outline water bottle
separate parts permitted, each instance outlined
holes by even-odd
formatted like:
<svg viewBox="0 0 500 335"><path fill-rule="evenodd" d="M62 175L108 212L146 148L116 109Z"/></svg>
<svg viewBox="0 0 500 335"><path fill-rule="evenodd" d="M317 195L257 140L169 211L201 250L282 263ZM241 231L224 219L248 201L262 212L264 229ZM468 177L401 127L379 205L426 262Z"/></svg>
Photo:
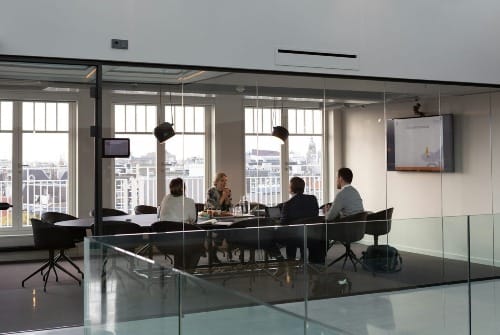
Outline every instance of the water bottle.
<svg viewBox="0 0 500 335"><path fill-rule="evenodd" d="M247 201L245 196L243 196L241 201L242 213L244 214L248 214L248 201Z"/></svg>

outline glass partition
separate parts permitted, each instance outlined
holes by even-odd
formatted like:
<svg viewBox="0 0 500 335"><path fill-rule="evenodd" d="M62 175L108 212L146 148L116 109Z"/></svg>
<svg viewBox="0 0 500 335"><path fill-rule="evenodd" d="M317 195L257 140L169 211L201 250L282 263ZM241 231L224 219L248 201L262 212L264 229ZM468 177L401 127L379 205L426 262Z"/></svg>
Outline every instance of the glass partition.
<svg viewBox="0 0 500 335"><path fill-rule="evenodd" d="M101 237L86 239L85 246L85 332L91 334L113 333L128 334L136 333L144 329L160 334L197 334L201 332L212 334L253 333L258 332L278 334L347 334L340 330L305 318L289 311L296 309L295 305L303 305L303 299L284 299L273 302L273 306L257 299L201 278L139 256L128 250L142 248L144 241L161 240L161 236L171 239L166 234L148 235Z"/></svg>
<svg viewBox="0 0 500 335"><path fill-rule="evenodd" d="M130 158L102 159L102 171L94 171L94 140L87 131L95 124L95 94L97 65L17 63L0 63L0 139L6 147L0 154L0 201L12 202L14 207L0 214L0 234L30 234L29 219L50 211L70 213L86 221L95 204L94 181L102 177L102 207L123 211L129 215L104 220L138 223L141 231L184 230L193 228L185 224L152 229L153 221L196 223L197 231L160 238L147 235L138 239L134 252L153 261L142 260L147 276L133 255L121 264L110 265L109 281L118 283L133 280L114 268L135 269L133 277L148 278L155 282L152 289L158 291L157 279L161 277L176 287L179 300L183 287L216 285L283 308L306 319L361 334L376 330L403 332L398 322L417 312L424 320L417 330L454 329L436 318L450 319L456 301L471 301L474 332L495 323L495 313L480 313L486 292L493 294L498 272L498 163L499 95L495 88L418 82L363 80L355 78L203 70L164 66L139 67L103 64L101 105L103 137L130 137ZM348 166L354 173L353 185L360 193L366 213L364 233L359 239L339 237L334 226L320 222L287 226L282 207L292 196L289 179L299 176L304 182L304 194L316 196L319 206L332 202L337 194L337 170ZM182 181L176 216L156 212L163 199L174 198L170 183L180 177ZM352 329L346 312L357 313L368 306L382 306L389 318L386 324L370 313ZM156 127L168 122L176 135L161 143L153 134ZM433 315L400 304L414 298L419 302L436 306ZM172 265L195 276L180 281L174 272L159 276L155 272ZM322 314L324 302L331 299L342 304L333 317ZM226 191L223 209L205 207L210 188L217 202ZM285 127L290 135L283 141L272 135L273 127ZM461 328L468 317L468 308L460 307L455 315ZM214 180L220 171L227 175L222 187ZM441 166L450 153L454 163L450 169ZM409 127L395 129L395 122L413 121ZM251 218L256 219L250 226L231 224ZM432 142L428 141L426 127L434 129ZM413 133L405 143L398 132ZM135 209L146 204L149 215ZM465 283L472 278L471 297ZM436 117L438 126L423 121ZM445 127L443 123L451 115L452 122ZM268 220L273 210L279 213ZM452 152L444 147L452 143Z"/></svg>
<svg viewBox="0 0 500 335"><path fill-rule="evenodd" d="M86 325L94 330L116 331L146 326L187 334L198 332L209 324L210 332L221 333L251 324L266 332L289 333L314 333L316 328L328 334L415 333L465 333L471 320L474 332L481 333L496 326L495 311L483 312L496 303L495 295L490 294L498 282L491 276L491 266L474 260L474 251L469 248L468 227L491 222L492 217L484 215L437 218L393 219L391 232L398 241L419 246L418 250L402 249L396 243L397 251L394 255L389 249L374 260L369 250L374 246L363 241L363 235L352 235L359 222L363 228L371 221L326 223L322 222L285 226L266 226L264 218L257 227L236 228L222 223L223 229L209 228L209 223L199 224L201 231L94 237L86 241L85 271ZM450 242L441 254L432 252L435 241L408 236L404 231L418 231L430 235L440 229ZM220 238L226 240L227 248L223 253L219 250L219 263L210 259L211 241ZM284 247L291 245L304 250L305 260L294 260L283 257ZM204 248L205 253L194 254L198 247ZM473 279L469 296L469 271ZM316 261L326 255L323 263Z"/></svg>

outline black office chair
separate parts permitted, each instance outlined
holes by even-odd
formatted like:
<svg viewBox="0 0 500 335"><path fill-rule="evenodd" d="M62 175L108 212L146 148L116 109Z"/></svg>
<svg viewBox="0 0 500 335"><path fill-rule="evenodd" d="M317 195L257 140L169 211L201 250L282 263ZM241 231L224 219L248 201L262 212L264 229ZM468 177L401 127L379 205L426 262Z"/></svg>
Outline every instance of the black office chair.
<svg viewBox="0 0 500 335"><path fill-rule="evenodd" d="M41 216L41 221L52 224L63 221L78 219L77 217L65 213L57 212L44 212ZM84 238L86 234L85 228L75 227L66 227L69 237L76 243L83 242ZM61 249L55 261L56 263L61 260L65 260L69 263L81 274L82 279L84 275L80 268L73 262L71 258L67 256L64 249Z"/></svg>
<svg viewBox="0 0 500 335"><path fill-rule="evenodd" d="M313 217L300 218L290 221L290 226L280 228L283 232L281 239L283 244L291 243L291 247L301 248L303 251L304 241L304 230L306 230L307 242L307 248L309 252L308 258L308 262L311 263L324 265L327 250L325 218L324 216L315 216ZM303 225L307 225L304 229Z"/></svg>
<svg viewBox="0 0 500 335"><path fill-rule="evenodd" d="M237 221L230 225L226 231L221 231L231 249L239 249L240 252L239 257L241 263L245 262L244 254L245 250L249 250L249 262L255 262L255 251L260 249L265 251L265 259L267 260L269 256L278 258L281 260L282 256L277 245L275 229L267 228L268 227L275 226L275 222L269 218L252 218L250 219ZM251 228L249 229L239 229L241 228Z"/></svg>
<svg viewBox="0 0 500 335"><path fill-rule="evenodd" d="M53 225L34 218L32 218L31 222L35 247L39 249L45 249L49 251L49 256L46 262L42 266L25 278L22 282L22 287L24 287L25 282L39 272L43 273L44 291L46 291L47 282L51 271L53 271L57 282L59 278L56 271L56 268L64 272L77 281L80 286L81 282L79 279L64 268L56 261L55 254L55 250L64 250L75 247L75 245L68 232L67 228ZM47 269L45 273L43 271Z"/></svg>
<svg viewBox="0 0 500 335"><path fill-rule="evenodd" d="M348 258L354 266L355 271L357 271L356 264L361 262L351 249L351 243L361 240L365 233L367 212L362 212L348 216L347 216L335 222L327 223L327 239L330 241L339 241L345 246L345 253L327 265L330 266L344 258L342 269L343 269Z"/></svg>
<svg viewBox="0 0 500 335"><path fill-rule="evenodd" d="M205 204L203 203L195 203L195 207L197 212L203 211L205 207Z"/></svg>
<svg viewBox="0 0 500 335"><path fill-rule="evenodd" d="M390 208L373 213L368 214L367 217L366 228L365 233L373 236L374 240L374 245L378 245L378 238L380 235L384 235L389 233L391 229L392 216L394 208Z"/></svg>
<svg viewBox="0 0 500 335"><path fill-rule="evenodd" d="M102 235L121 235L111 242L114 246L133 253L139 254L150 246L145 242L142 235L145 231L142 227L135 223L126 221L102 221L101 223ZM130 256L112 252L111 256L106 247L103 252L104 259L102 269L102 277L110 276L113 272L120 274L129 278L143 287L144 283L137 277L133 275L134 259ZM117 260L121 257L126 259L128 266L128 271L119 266ZM111 257L111 265L108 269L107 265ZM123 277L117 276L121 279Z"/></svg>
<svg viewBox="0 0 500 335"><path fill-rule="evenodd" d="M186 223L169 221L159 221L152 224L151 231L156 233L169 232L173 232L170 234L160 234L152 235L151 238L153 245L168 258L172 260L175 268L190 270L194 269L198 264L200 257L205 254L205 247L206 231L195 225ZM169 257L173 255L173 260Z"/></svg>
<svg viewBox="0 0 500 335"><path fill-rule="evenodd" d="M157 214L157 208L153 206L145 205L138 205L134 207L134 212L136 215L147 214Z"/></svg>
<svg viewBox="0 0 500 335"><path fill-rule="evenodd" d="M125 212L117 209L111 208L102 208L102 213L103 217L112 216L120 216L127 215L129 214ZM91 216L95 216L95 209L92 209L91 214Z"/></svg>

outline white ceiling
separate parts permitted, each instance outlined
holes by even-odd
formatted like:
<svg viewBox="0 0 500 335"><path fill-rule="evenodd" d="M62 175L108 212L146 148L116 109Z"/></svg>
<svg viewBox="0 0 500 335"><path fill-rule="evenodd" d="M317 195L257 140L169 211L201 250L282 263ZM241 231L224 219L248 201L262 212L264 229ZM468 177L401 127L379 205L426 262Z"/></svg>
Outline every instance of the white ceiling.
<svg viewBox="0 0 500 335"><path fill-rule="evenodd" d="M107 85L112 85L118 89L143 90L153 90L158 89L157 85L175 85L172 89L185 92L217 94L237 94L267 96L290 96L302 98L322 98L333 99L337 102L355 101L361 103L381 101L385 98L391 100L408 100L417 97L423 97L443 95L460 95L493 91L489 88L454 85L445 85L383 81L290 75L218 72L210 71L149 67L114 66L103 66L103 79ZM47 87L73 87L83 85L92 85L95 81L95 68L82 65L49 64L37 63L5 63L0 63L0 88L12 90L43 89Z"/></svg>

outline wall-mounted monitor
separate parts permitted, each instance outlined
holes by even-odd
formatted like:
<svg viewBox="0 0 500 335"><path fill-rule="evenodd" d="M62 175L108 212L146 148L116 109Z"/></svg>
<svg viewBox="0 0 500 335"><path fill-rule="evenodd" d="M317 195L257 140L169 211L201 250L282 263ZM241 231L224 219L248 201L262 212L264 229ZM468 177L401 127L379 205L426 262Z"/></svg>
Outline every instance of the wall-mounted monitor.
<svg viewBox="0 0 500 335"><path fill-rule="evenodd" d="M130 155L130 142L129 138L103 138L103 143L102 158L128 158Z"/></svg>
<svg viewBox="0 0 500 335"><path fill-rule="evenodd" d="M387 121L387 171L417 171L440 172L454 172L453 115L447 114L445 115L392 119Z"/></svg>

